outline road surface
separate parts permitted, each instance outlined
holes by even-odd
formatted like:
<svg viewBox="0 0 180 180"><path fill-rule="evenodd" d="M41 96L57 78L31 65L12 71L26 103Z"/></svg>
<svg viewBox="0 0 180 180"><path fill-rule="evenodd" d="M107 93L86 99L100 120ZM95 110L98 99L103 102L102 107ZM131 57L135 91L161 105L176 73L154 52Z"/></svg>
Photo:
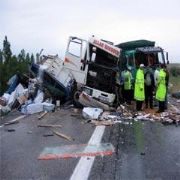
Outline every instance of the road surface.
<svg viewBox="0 0 180 180"><path fill-rule="evenodd" d="M92 159L86 156L84 161L80 158L74 158L50 160L38 160L38 157L45 147L52 147L64 145L79 144L86 144L90 141L97 141L98 137L92 137L96 127L91 124L85 122L80 113L76 115L72 109L62 109L60 110L46 115L42 120L38 120L38 114L30 115L19 120L19 123L7 126L2 126L5 122L21 116L20 114L10 115L2 120L1 119L0 136L0 179L5 180L27 180L31 179L38 180L67 180L79 176L73 176L78 172L82 179L97 180L130 180L128 179L137 180L145 179L149 180L180 179L180 129L174 125L165 126L160 123L152 122L148 122L134 121L130 124L117 124L112 126L108 126L104 128L99 128L99 134L102 133L102 137L99 137L100 142L105 143L111 143L115 148L115 153L110 156L98 156L91 160ZM69 141L55 135L53 136L44 137L45 134L53 134L50 128L37 127L38 124L44 124L60 124L64 127L55 129L58 131L74 138L74 141ZM86 167L86 170L84 171L82 167ZM80 166L78 161L82 161Z"/></svg>

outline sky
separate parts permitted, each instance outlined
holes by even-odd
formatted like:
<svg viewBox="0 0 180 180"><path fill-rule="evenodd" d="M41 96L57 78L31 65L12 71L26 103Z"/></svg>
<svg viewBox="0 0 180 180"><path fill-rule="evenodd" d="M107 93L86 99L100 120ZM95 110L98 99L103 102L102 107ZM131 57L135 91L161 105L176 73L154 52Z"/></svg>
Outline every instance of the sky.
<svg viewBox="0 0 180 180"><path fill-rule="evenodd" d="M48 55L59 55L59 57L64 57L68 39L69 36L76 36L87 40L91 35L95 35L97 38L108 40L116 44L128 41L140 39L145 39L155 41L157 46L160 46L169 53L169 58L170 62L180 62L180 13L179 9L180 5L180 0L100 0L0 0L0 50L2 46L5 35L7 35L8 39L11 44L11 48L14 54L18 54L23 48L27 52L32 53L36 53L43 49L43 54Z"/></svg>

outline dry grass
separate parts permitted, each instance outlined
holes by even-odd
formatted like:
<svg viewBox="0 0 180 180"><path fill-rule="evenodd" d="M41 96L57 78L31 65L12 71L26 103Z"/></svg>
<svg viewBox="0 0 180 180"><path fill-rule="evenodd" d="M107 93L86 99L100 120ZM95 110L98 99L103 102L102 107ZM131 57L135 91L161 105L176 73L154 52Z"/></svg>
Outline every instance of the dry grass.
<svg viewBox="0 0 180 180"><path fill-rule="evenodd" d="M180 63L170 63L169 65L168 63L168 68L176 67L180 67Z"/></svg>
<svg viewBox="0 0 180 180"><path fill-rule="evenodd" d="M171 93L180 91L180 76L176 77L170 76L170 83L174 86L170 87L170 91Z"/></svg>
<svg viewBox="0 0 180 180"><path fill-rule="evenodd" d="M173 77L171 73L170 76L170 83L174 86L170 87L170 91L171 93L180 91L180 76L174 77L174 75ZM175 68L179 67L180 69L180 63L171 63L173 64L169 64L168 67L169 70L174 67L177 67Z"/></svg>

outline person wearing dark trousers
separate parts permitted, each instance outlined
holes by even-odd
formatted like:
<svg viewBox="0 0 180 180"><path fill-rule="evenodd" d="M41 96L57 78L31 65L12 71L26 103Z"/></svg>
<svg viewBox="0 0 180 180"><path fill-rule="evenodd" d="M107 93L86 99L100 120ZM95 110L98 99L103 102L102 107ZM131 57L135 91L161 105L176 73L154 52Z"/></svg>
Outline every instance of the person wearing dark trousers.
<svg viewBox="0 0 180 180"><path fill-rule="evenodd" d="M151 107L149 108L153 109L153 93L155 85L154 80L153 74L151 68L149 67L147 67L145 74L145 106L146 108Z"/></svg>
<svg viewBox="0 0 180 180"><path fill-rule="evenodd" d="M124 88L123 86L124 92L124 98L126 103L130 105L131 103L132 98L131 94L132 86L132 75L130 70L126 67L124 71Z"/></svg>
<svg viewBox="0 0 180 180"><path fill-rule="evenodd" d="M140 66L138 70L137 71L135 81L134 97L134 98L136 101L136 109L137 111L141 111L142 110L142 106L143 102L145 99L144 84L144 64L140 64Z"/></svg>
<svg viewBox="0 0 180 180"><path fill-rule="evenodd" d="M159 110L156 112L159 113L164 112L165 108L165 102L163 101L159 101Z"/></svg>
<svg viewBox="0 0 180 180"><path fill-rule="evenodd" d="M164 108L167 109L168 109L168 99L167 94L168 96L168 91L169 77L169 72L167 68L167 66L165 66L166 77L165 81L166 79L166 93L165 100L165 104Z"/></svg>
<svg viewBox="0 0 180 180"><path fill-rule="evenodd" d="M167 90L166 86L167 82L166 83L167 77L166 77L167 75L166 70L164 64L162 64L161 67L159 74L158 84L156 92L156 98L159 102L159 110L156 112L159 113L164 112L165 108L165 102L166 90Z"/></svg>
<svg viewBox="0 0 180 180"><path fill-rule="evenodd" d="M138 111L142 111L142 109L143 101L136 100L136 110Z"/></svg>

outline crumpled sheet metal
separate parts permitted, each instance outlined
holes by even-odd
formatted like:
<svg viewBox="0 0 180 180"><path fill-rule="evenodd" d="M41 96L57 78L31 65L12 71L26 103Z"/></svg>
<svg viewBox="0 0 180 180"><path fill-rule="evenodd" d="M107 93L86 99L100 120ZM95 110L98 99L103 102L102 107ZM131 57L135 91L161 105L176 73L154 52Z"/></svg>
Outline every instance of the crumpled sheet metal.
<svg viewBox="0 0 180 180"><path fill-rule="evenodd" d="M79 97L79 104L80 102L83 106L88 107L93 107L100 108L104 110L109 111L111 110L110 106L108 106L108 105L101 102L97 100L96 100L87 94L88 93L82 92Z"/></svg>

